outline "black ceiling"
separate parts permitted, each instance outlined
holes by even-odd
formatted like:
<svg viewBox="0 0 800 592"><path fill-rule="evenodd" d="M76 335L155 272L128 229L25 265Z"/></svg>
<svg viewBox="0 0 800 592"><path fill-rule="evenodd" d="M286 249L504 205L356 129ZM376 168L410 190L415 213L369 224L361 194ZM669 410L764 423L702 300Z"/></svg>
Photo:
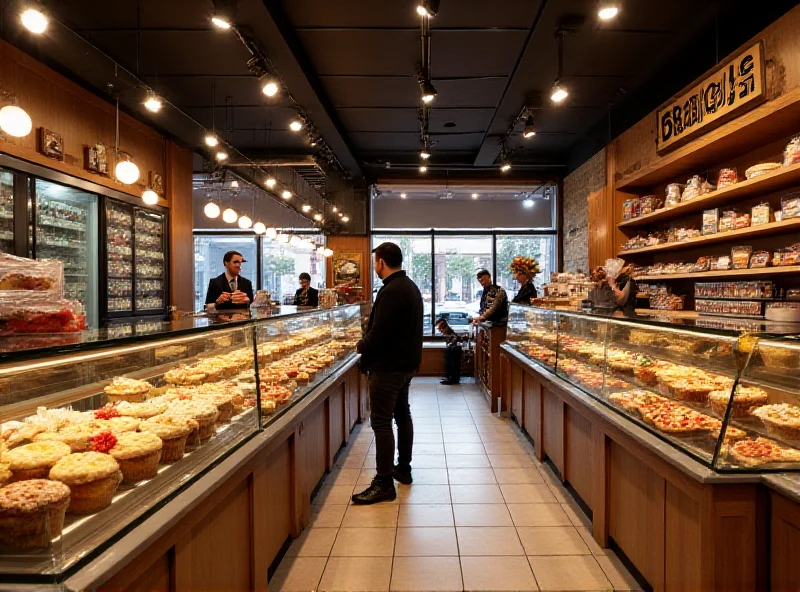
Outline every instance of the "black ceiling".
<svg viewBox="0 0 800 592"><path fill-rule="evenodd" d="M438 93L429 119L432 145L431 177L447 168L449 174L478 175L484 170L496 175L501 140L528 97L542 94L542 109L536 112L537 135L531 141L520 138L521 123L509 141L517 176L562 175L705 69L796 3L780 0L760 3L756 12L752 1L652 0L621 0L622 10L614 21L601 24L595 16L596 0L441 0L440 12L432 21L432 77ZM417 176L420 95L416 74L420 58L420 21L414 0L238 0L237 24L249 27L290 90L344 167L357 176ZM250 55L233 32L214 29L208 21L213 9L211 0L51 0L44 3L56 17L160 92L169 101L209 129L214 111L217 130L225 128L229 142L253 159L314 153L304 137L287 129L294 112L286 98L266 99L245 64ZM4 36L98 91L103 86L101 78L92 79L65 56L56 39L39 40L34 48L4 21ZM585 25L564 40L564 81L571 93L565 104L553 107L547 96L556 75L556 28L565 18L584 15ZM140 109L137 115L168 131L193 148L202 148L200 134L179 131Z"/></svg>

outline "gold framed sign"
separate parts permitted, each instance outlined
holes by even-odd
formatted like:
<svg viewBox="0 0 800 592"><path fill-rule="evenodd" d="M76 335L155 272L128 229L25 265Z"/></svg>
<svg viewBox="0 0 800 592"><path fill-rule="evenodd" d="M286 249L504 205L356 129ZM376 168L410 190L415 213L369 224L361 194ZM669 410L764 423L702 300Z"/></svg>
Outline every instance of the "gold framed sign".
<svg viewBox="0 0 800 592"><path fill-rule="evenodd" d="M747 109L753 108L765 99L766 90L763 42L759 41L748 49L727 62L700 83L676 99L671 101L657 111L657 153L662 154L679 146L687 141L720 125Z"/></svg>
<svg viewBox="0 0 800 592"><path fill-rule="evenodd" d="M363 260L362 262L362 252L344 252L335 254L332 265L334 286L347 283L357 286L361 286Z"/></svg>

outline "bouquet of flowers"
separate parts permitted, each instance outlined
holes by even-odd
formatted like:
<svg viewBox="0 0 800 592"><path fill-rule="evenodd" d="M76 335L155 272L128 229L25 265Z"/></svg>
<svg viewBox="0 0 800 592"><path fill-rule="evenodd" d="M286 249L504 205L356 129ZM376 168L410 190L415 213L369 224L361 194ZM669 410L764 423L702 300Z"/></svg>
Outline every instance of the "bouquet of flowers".
<svg viewBox="0 0 800 592"><path fill-rule="evenodd" d="M531 257L516 256L510 264L510 269L514 274L522 273L531 278L536 274L540 272L540 268L538 263L535 258Z"/></svg>

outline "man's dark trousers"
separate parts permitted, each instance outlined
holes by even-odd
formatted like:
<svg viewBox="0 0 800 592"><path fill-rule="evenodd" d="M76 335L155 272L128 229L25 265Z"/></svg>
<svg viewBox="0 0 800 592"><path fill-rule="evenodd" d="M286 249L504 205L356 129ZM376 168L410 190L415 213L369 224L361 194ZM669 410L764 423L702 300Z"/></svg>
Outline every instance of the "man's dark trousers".
<svg viewBox="0 0 800 592"><path fill-rule="evenodd" d="M369 372L369 389L371 409L371 424L375 434L376 446L376 471L378 478L386 482L391 481L394 464L395 442L391 423L393 417L397 425L398 437L397 447L398 451L398 466L405 470L410 469L413 443L413 426L409 402L409 385L416 372Z"/></svg>
<svg viewBox="0 0 800 592"><path fill-rule="evenodd" d="M455 382L459 382L461 369L462 347L459 345L449 345L445 348L444 357L444 364L445 378L450 381Z"/></svg>

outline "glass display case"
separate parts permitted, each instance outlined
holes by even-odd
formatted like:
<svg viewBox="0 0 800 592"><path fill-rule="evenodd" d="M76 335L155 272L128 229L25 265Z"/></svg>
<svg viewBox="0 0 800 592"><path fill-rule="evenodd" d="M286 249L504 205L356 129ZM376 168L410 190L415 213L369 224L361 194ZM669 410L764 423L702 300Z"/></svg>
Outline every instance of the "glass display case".
<svg viewBox="0 0 800 592"><path fill-rule="evenodd" d="M165 285L166 280L165 265L164 215L136 208L135 213L136 261L136 312L151 311L164 311L166 302Z"/></svg>
<svg viewBox="0 0 800 592"><path fill-rule="evenodd" d="M14 175L9 171L0 169L0 252L13 254L15 246L14 243Z"/></svg>
<svg viewBox="0 0 800 592"><path fill-rule="evenodd" d="M702 463L720 472L800 470L800 385L796 379L800 366L800 327L790 323L781 325L729 319L723 324L709 325L701 320L673 319L655 320L617 312L587 313L551 310L511 304L507 346L514 349Z"/></svg>
<svg viewBox="0 0 800 592"><path fill-rule="evenodd" d="M106 204L107 280L107 309L109 313L133 313L133 255L134 227L132 211L130 207L112 200L107 200Z"/></svg>
<svg viewBox="0 0 800 592"><path fill-rule="evenodd" d="M188 318L179 321L118 323L106 329L83 332L77 342L48 344L36 350L26 349L12 337L0 338L0 578L38 583L59 581L99 554L265 426L274 421L355 355L354 347L361 334L361 307L352 306L298 313L292 309L225 322L232 317Z"/></svg>

